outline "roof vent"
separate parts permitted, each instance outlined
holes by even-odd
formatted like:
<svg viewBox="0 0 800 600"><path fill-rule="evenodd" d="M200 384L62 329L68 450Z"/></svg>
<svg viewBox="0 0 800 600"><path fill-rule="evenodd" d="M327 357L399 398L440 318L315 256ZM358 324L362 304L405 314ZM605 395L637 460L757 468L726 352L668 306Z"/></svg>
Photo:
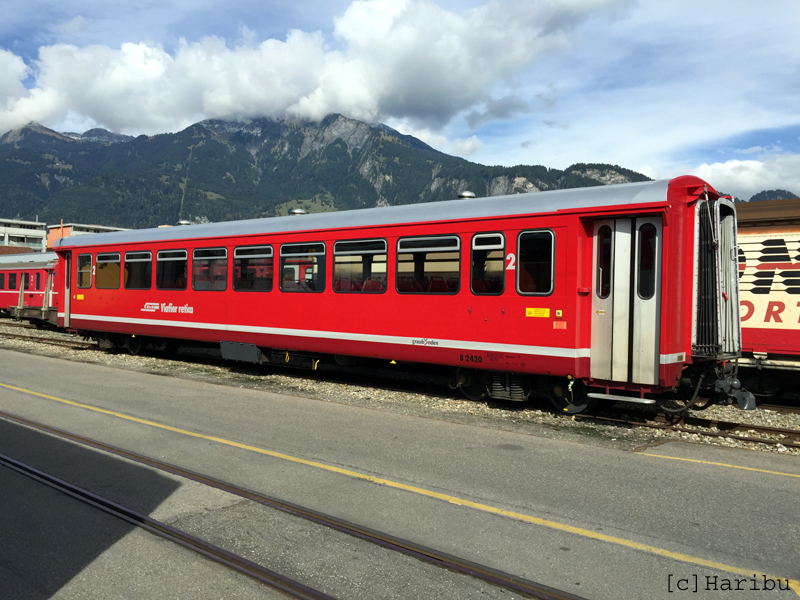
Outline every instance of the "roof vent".
<svg viewBox="0 0 800 600"><path fill-rule="evenodd" d="M476 196L473 192L466 190L459 193L458 196L459 199L471 199L476 197Z"/></svg>
<svg viewBox="0 0 800 600"><path fill-rule="evenodd" d="M290 216L303 215L308 214L306 213L308 212L301 208L293 208L289 213Z"/></svg>

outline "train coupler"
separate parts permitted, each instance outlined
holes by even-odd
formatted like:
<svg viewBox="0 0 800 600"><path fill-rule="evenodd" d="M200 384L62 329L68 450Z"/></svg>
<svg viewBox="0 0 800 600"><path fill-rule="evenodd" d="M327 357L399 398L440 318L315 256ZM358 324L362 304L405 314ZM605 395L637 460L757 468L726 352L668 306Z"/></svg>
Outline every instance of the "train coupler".
<svg viewBox="0 0 800 600"><path fill-rule="evenodd" d="M714 390L722 396L723 400L721 403L731 405L735 401L740 409L745 410L754 410L756 407L756 401L754 395L750 392L741 387L741 383L735 374L726 374L725 376L718 379L714 382Z"/></svg>

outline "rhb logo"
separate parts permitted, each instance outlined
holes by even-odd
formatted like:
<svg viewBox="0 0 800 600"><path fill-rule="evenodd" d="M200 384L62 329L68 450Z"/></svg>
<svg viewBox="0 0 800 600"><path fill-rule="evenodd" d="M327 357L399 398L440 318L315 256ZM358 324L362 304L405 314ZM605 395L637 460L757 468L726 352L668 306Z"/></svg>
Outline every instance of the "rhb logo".
<svg viewBox="0 0 800 600"><path fill-rule="evenodd" d="M148 302L139 310L142 312L148 312L152 313L157 312L171 314L193 314L193 307L187 304L183 305L175 305L172 303L164 303Z"/></svg>

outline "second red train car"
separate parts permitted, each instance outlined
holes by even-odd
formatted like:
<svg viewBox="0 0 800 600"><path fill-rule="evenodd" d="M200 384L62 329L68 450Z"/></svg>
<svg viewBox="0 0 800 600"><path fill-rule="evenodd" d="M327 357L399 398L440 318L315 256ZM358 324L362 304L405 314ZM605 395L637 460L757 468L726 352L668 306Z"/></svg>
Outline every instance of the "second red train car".
<svg viewBox="0 0 800 600"><path fill-rule="evenodd" d="M10 316L22 319L30 319L38 324L45 322L56 323L59 298L58 291L55 287L55 274L58 267L58 257L55 252L4 255L0 257L0 315Z"/></svg>

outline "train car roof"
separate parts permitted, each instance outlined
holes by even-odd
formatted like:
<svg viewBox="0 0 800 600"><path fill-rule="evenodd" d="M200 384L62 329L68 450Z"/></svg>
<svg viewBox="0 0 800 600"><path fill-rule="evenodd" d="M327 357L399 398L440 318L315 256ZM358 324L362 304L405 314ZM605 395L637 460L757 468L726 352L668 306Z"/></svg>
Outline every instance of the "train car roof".
<svg viewBox="0 0 800 600"><path fill-rule="evenodd" d="M0 269L19 269L42 268L52 264L58 261L58 255L54 252L37 252L35 253L29 253L5 255L0 255Z"/></svg>
<svg viewBox="0 0 800 600"><path fill-rule="evenodd" d="M653 181L478 198L354 210L331 213L320 213L289 217L276 217L185 226L103 233L63 238L56 241L55 246L61 248L115 244L242 236L256 234L292 232L403 224L532 214L555 213L563 211L604 206L636 205L667 202L667 191L671 180ZM690 178L693 182L703 185L702 179Z"/></svg>
<svg viewBox="0 0 800 600"><path fill-rule="evenodd" d="M738 226L747 226L795 224L800 223L800 199L789 199L787 200L768 200L736 204Z"/></svg>

